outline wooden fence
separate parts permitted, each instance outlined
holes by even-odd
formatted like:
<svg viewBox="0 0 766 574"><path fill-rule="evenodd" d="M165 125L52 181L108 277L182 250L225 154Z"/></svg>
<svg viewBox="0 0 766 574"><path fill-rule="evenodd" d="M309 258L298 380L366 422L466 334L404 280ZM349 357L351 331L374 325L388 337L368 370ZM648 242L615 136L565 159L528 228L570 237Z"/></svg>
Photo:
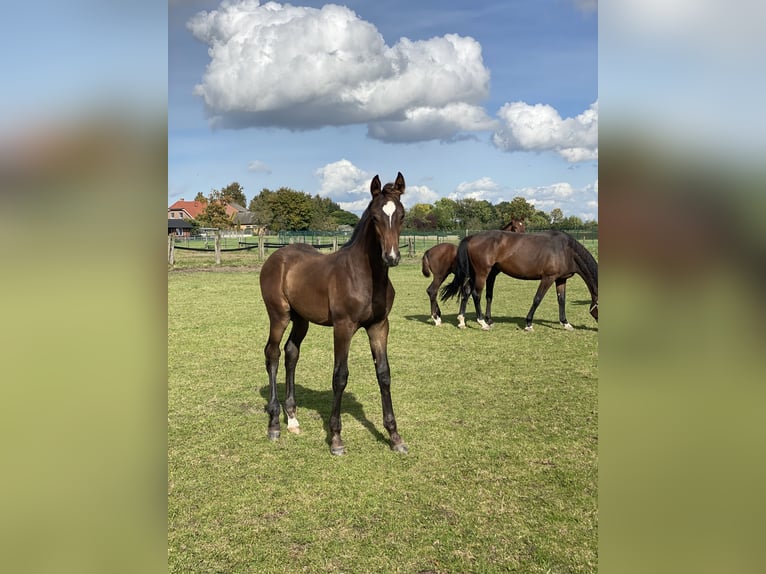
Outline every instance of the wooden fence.
<svg viewBox="0 0 766 574"><path fill-rule="evenodd" d="M320 233L283 233L277 236L241 236L223 237L219 231L209 237L197 240L168 235L168 265L175 265L175 250L210 253L214 255L216 265L220 265L223 253L257 250L259 261L264 261L270 250L296 243L305 243L322 250L328 249L334 252L348 240L348 235ZM403 232L400 238L400 248L407 256L412 258L437 244L447 242L457 244L462 238L476 232L469 230L435 234ZM597 232L577 230L568 232L587 247L592 243L597 243L598 237ZM235 247L229 247L233 243Z"/></svg>
<svg viewBox="0 0 766 574"><path fill-rule="evenodd" d="M265 260L269 249L277 249L284 246L296 243L307 243L318 249L329 249L333 252L337 251L340 245L337 236L329 237L330 241L326 243L306 242L290 238L287 243L269 241L263 236L257 237L257 242L251 242L238 240L235 248L223 248L220 233L215 233L212 248L206 240L202 247L190 247L187 239L186 246L178 244L179 239L172 234L168 234L168 265L175 266L175 249L198 252L213 253L215 257L215 264L220 266L222 252L233 252L248 251L257 249L260 262ZM415 237L403 237L406 243L400 244L400 249L407 249L408 256L415 257Z"/></svg>

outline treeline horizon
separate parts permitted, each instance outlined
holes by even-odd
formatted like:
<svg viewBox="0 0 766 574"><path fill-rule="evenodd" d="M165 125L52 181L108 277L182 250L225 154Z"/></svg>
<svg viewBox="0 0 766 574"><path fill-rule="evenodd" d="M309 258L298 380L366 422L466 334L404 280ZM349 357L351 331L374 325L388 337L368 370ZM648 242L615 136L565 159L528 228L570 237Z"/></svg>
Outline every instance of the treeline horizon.
<svg viewBox="0 0 766 574"><path fill-rule="evenodd" d="M340 225L355 226L360 217L341 208L339 204L328 198L282 187L274 191L264 188L248 202L242 186L236 181L219 190L212 190L206 198L200 191L194 200L208 204L195 222L203 227L232 228L237 224L226 215L224 204L236 204L247 209L251 214L250 222L276 232L285 231L336 231ZM502 227L513 219L520 219L524 221L528 229L598 230L598 222L594 220L584 221L576 215L565 215L559 207L547 212L537 209L524 198L518 196L509 201L502 201L496 204L471 198L458 199L442 198L432 204L419 203L406 210L404 228L417 231L439 231L496 229Z"/></svg>

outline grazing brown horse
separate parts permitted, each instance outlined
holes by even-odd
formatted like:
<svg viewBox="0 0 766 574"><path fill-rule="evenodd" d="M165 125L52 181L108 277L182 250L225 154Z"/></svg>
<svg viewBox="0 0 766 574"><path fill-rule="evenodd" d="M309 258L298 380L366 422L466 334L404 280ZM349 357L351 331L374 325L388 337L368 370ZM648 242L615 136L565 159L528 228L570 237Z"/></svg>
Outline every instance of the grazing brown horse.
<svg viewBox="0 0 766 574"><path fill-rule="evenodd" d="M518 234L501 231L486 231L465 238L459 243L454 281L442 289L442 300L448 299L461 292L462 296L458 318L461 328L465 328L465 312L468 296L472 296L476 310L477 321L485 331L492 325L491 314L492 294L496 277L501 272L518 279L531 280L541 280L526 318L526 330L531 330L534 313L548 289L555 281L559 308L559 321L567 330L572 328L565 316L565 289L567 279L578 273L582 277L591 294L592 301L589 313L598 321L598 264L586 248L567 233L559 231L549 231L538 233ZM481 312L480 295L486 284L487 291L487 318Z"/></svg>
<svg viewBox="0 0 766 574"><path fill-rule="evenodd" d="M436 326L442 325L441 312L437 302L437 295L440 287L448 275L454 273L457 256L457 245L450 243L441 243L427 250L422 257L422 272L425 277L433 276L432 282L426 290L431 304L431 316ZM523 219L513 219L501 230L525 233L525 225Z"/></svg>
<svg viewBox="0 0 766 574"><path fill-rule="evenodd" d="M388 317L396 294L388 276L389 269L400 262L399 237L405 211L399 199L405 190L405 180L400 172L395 181L382 187L377 174L371 182L371 201L361 217L350 239L335 253L323 254L307 244L294 244L283 247L274 252L263 265L260 276L261 293L268 313L270 324L269 338L264 350L271 394L266 409L270 417L268 428L269 439L276 440L280 435L280 405L277 395L277 375L281 340L290 320L294 323L285 347L286 395L284 406L289 431L299 433L294 392L294 378L301 345L310 323L334 327L334 365L332 383L334 399L329 423L331 452L336 455L344 454L345 450L341 435L340 409L342 396L348 380L348 355L352 337L361 326L367 331L382 400L383 424L389 433L391 448L396 451L406 453L408 448L398 433L390 393L390 372L387 355Z"/></svg>

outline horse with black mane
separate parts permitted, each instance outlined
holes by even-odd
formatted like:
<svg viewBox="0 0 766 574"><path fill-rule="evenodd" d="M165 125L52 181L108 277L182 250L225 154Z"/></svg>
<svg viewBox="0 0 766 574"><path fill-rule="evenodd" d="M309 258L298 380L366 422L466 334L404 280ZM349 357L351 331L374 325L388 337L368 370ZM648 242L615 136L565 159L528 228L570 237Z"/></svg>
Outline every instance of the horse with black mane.
<svg viewBox="0 0 766 574"><path fill-rule="evenodd" d="M429 297L431 308L431 316L436 326L442 325L441 312L437 300L439 288L447 276L454 273L457 256L457 245L450 243L441 243L427 250L422 257L422 274L426 277L433 275L432 283L425 289ZM524 233L526 228L523 219L514 218L501 230Z"/></svg>
<svg viewBox="0 0 766 574"><path fill-rule="evenodd" d="M460 327L465 328L465 310L469 295L473 298L477 321L485 331L492 325L491 305L495 280L500 271L519 280L541 280L526 318L526 330L531 331L534 313L550 286L555 283L559 310L559 321L567 329L573 328L565 316L565 299L566 281L576 273L582 277L591 295L590 313L598 322L598 265L591 253L580 243L570 235L561 231L520 234L501 231L487 231L463 238L458 247L454 280L442 289L441 295L443 302L461 292L460 310L458 317ZM480 295L486 284L487 315L481 314Z"/></svg>
<svg viewBox="0 0 766 574"><path fill-rule="evenodd" d="M299 433L294 392L296 364L299 358L301 344L311 323L333 327L334 338L333 403L329 424L331 453L337 455L346 453L341 436L341 399L348 380L348 358L351 339L360 327L367 331L382 400L383 424L389 434L391 449L405 454L408 448L398 432L390 394L390 371L387 354L389 326L388 316L393 304L395 293L388 275L389 269L400 262L399 237L405 211L399 199L405 190L405 180L399 172L396 181L382 186L377 174L372 180L370 189L372 198L347 243L334 253L323 254L307 244L294 244L283 247L274 252L263 265L260 276L261 291L270 321L269 338L264 350L270 387L270 399L266 407L269 416L268 437L276 441L280 435L280 405L277 395L277 374L282 336L291 320L293 325L285 346L286 396L284 404L288 431Z"/></svg>

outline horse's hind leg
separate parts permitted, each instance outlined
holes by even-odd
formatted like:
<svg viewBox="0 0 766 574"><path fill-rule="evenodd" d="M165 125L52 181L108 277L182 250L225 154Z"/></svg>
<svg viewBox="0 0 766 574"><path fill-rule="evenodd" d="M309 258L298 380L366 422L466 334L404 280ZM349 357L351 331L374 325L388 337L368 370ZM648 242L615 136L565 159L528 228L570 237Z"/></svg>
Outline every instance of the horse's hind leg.
<svg viewBox="0 0 766 574"><path fill-rule="evenodd" d="M284 347L285 355L286 385L285 411L287 418L287 425L288 431L298 434L300 430L299 424L296 415L296 403L294 394L296 365L300 354L300 346L308 331L309 322L300 316L293 315L293 325L287 342Z"/></svg>
<svg viewBox="0 0 766 574"><path fill-rule="evenodd" d="M367 328L368 335L381 395L384 428L389 432L391 450L403 453L409 452L407 446L397 431L397 426L392 404L390 390L391 383L390 370L387 355L387 341L389 329L388 319Z"/></svg>
<svg viewBox="0 0 766 574"><path fill-rule="evenodd" d="M269 415L268 435L271 440L277 440L280 436L280 416L281 410L277 394L277 374L280 355L280 342L290 320L289 314L286 310L282 312L274 310L267 306L270 320L270 328L268 341L264 349L266 368L269 380L270 390L270 399L266 406L266 410Z"/></svg>
<svg viewBox="0 0 766 574"><path fill-rule="evenodd" d="M336 323L334 327L334 364L332 384L333 392L333 405L329 425L331 435L330 442L332 455L345 455L345 448L340 434L342 429L340 414L342 396L346 386L349 372L348 367L348 357L351 339L356 329L356 325L352 323Z"/></svg>
<svg viewBox="0 0 766 574"><path fill-rule="evenodd" d="M493 266L488 275L486 281L486 287L485 285L486 293L485 297L486 299L486 305L485 320L487 324L491 326L493 323L491 316L491 308L493 296L495 280L500 272L498 268Z"/></svg>
<svg viewBox="0 0 766 574"><path fill-rule="evenodd" d="M438 277L435 272L432 282L426 290L430 300L431 310L431 317L434 321L435 325L438 326L441 324L441 312L437 301L437 297L439 288L445 277Z"/></svg>
<svg viewBox="0 0 766 574"><path fill-rule="evenodd" d="M471 291L470 287L468 283L459 291L460 302L459 309L457 318L458 320L458 328L462 329L466 329L465 315L468 299L470 296Z"/></svg>
<svg viewBox="0 0 766 574"><path fill-rule="evenodd" d="M483 330L489 330L490 326L485 319L481 309L481 294L483 290L487 276L482 274L477 273L473 284L473 288L471 291L476 313L476 319Z"/></svg>
<svg viewBox="0 0 766 574"><path fill-rule="evenodd" d="M550 277L543 277L534 296L532 305L526 317L526 322L525 331L533 331L532 323L533 317L536 310L547 291L553 283L553 279Z"/></svg>
<svg viewBox="0 0 766 574"><path fill-rule="evenodd" d="M563 327L568 330L573 330L573 328L567 320L565 313L565 303L566 279L556 279L556 285L557 297L559 309L559 320Z"/></svg>

